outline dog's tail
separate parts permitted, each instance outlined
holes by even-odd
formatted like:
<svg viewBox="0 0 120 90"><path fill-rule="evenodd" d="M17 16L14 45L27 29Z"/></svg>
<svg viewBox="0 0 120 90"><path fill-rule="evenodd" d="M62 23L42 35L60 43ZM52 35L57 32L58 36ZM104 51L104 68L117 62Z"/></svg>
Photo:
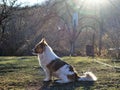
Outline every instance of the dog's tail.
<svg viewBox="0 0 120 90"><path fill-rule="evenodd" d="M78 80L79 81L97 81L97 77L91 72L85 72L84 75L79 77Z"/></svg>

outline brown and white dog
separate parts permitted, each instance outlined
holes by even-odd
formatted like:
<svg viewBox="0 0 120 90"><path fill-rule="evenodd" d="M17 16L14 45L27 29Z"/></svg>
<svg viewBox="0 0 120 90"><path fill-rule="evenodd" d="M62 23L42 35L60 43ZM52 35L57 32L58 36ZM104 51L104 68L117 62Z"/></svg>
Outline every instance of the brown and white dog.
<svg viewBox="0 0 120 90"><path fill-rule="evenodd" d="M60 83L66 83L74 81L96 81L97 79L97 78L92 72L88 72L84 73L84 75L83 76L79 76L72 66L65 62L60 59L60 57L59 57L54 53L52 49L47 43L45 39L42 39L35 47L33 50L34 53L38 55L38 57L39 63L45 72L46 78L45 77L44 81L50 81L53 75L54 76L58 78L60 79L55 82Z"/></svg>

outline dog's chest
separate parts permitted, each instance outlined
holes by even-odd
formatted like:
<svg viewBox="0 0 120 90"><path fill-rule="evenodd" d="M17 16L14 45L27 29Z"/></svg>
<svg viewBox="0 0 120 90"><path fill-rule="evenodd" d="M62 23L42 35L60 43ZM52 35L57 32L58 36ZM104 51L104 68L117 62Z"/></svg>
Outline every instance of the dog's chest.
<svg viewBox="0 0 120 90"><path fill-rule="evenodd" d="M40 57L38 57L39 62L42 68L43 66L43 68L46 67L46 65L48 65L51 61L46 58L47 57L42 56Z"/></svg>

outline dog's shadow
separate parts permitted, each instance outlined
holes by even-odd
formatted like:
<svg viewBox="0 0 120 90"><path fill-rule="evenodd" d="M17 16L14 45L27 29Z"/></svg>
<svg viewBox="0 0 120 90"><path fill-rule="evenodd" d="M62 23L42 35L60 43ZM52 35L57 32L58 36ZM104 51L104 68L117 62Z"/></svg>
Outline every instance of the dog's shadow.
<svg viewBox="0 0 120 90"><path fill-rule="evenodd" d="M43 82L43 84L39 90L76 90L74 89L79 88L83 90L91 90L91 88L94 84L94 82L89 82L91 81L87 82L86 81L76 82L78 81L64 84L60 84L53 82L49 81L51 82Z"/></svg>

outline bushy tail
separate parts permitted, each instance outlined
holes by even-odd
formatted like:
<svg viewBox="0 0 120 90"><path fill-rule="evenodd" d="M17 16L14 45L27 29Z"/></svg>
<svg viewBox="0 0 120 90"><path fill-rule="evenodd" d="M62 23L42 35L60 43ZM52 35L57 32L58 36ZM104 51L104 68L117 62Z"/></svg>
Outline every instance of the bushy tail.
<svg viewBox="0 0 120 90"><path fill-rule="evenodd" d="M85 72L84 75L79 77L78 81L96 81L97 79L97 77L91 72Z"/></svg>

